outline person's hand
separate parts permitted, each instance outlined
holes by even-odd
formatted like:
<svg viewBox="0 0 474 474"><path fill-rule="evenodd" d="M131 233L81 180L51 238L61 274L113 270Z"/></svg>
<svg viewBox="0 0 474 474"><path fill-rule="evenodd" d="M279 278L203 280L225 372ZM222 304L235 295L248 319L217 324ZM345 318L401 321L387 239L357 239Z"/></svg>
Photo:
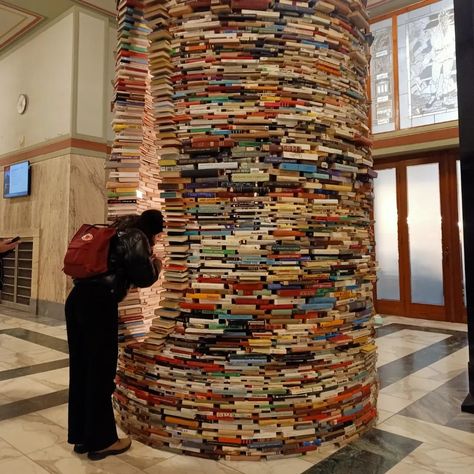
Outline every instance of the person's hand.
<svg viewBox="0 0 474 474"><path fill-rule="evenodd" d="M14 249L19 245L20 241L17 241L12 243L10 239L0 239L0 254L2 254L10 251Z"/></svg>
<svg viewBox="0 0 474 474"><path fill-rule="evenodd" d="M163 242L164 232L162 232L158 234L155 234L154 239L154 246L158 244L163 244Z"/></svg>
<svg viewBox="0 0 474 474"><path fill-rule="evenodd" d="M162 262L160 258L158 258L155 254L153 257L153 263L158 273L162 272L161 271L162 266Z"/></svg>

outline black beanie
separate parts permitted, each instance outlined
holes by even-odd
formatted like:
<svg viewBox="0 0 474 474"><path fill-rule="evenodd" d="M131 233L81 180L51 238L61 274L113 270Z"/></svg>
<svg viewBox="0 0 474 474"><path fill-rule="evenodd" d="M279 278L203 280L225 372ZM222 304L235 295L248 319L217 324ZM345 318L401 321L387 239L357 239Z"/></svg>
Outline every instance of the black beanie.
<svg viewBox="0 0 474 474"><path fill-rule="evenodd" d="M150 209L143 212L138 218L137 227L145 233L147 237L151 240L155 236L163 231L163 217L161 212L154 209Z"/></svg>

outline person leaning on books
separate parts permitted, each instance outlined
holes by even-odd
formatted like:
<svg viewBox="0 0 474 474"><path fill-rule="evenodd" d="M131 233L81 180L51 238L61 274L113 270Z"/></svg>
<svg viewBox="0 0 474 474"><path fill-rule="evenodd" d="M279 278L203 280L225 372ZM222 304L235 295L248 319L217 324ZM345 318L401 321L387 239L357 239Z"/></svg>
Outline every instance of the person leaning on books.
<svg viewBox="0 0 474 474"><path fill-rule="evenodd" d="M163 216L158 210L148 210L137 216L125 216L117 220L113 225L117 231L111 239L108 257L108 272L89 278L74 278L74 286L67 299L65 307L67 334L70 358L70 374L68 420L68 442L74 445L74 451L81 454L87 453L90 460L98 460L110 455L120 454L128 450L131 444L130 438L118 439L111 398L115 386L114 382L118 355L118 303L125 298L130 287L150 287L158 278L160 269L159 260L153 256L152 251L156 236L163 231Z"/></svg>

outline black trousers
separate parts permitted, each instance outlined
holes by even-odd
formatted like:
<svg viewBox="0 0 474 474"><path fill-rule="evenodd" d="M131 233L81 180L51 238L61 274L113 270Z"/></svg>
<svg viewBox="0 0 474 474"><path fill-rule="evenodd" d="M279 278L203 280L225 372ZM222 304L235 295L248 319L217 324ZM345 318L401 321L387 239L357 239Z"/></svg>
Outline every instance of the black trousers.
<svg viewBox="0 0 474 474"><path fill-rule="evenodd" d="M115 387L114 380L116 371L118 352L118 304L115 298L107 288L94 285L86 286L75 286L67 298L65 310L70 363L70 372L68 418L68 442L72 444L85 444L91 451L104 449L118 440L111 397Z"/></svg>

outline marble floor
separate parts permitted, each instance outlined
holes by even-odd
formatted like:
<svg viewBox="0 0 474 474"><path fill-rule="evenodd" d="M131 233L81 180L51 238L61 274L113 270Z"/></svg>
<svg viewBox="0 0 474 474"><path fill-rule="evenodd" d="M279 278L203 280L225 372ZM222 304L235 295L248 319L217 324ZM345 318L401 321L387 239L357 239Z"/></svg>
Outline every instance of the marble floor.
<svg viewBox="0 0 474 474"><path fill-rule="evenodd" d="M341 447L326 447L310 455L269 462L217 462L182 456L153 449L135 441L130 451L120 456L90 463L85 455L75 455L66 441L66 409L68 377L67 347L64 323L46 318L31 319L28 315L0 309L0 474L80 473L155 474L330 474L334 473L355 474L428 474L466 474L474 472L474 416L460 412L460 405L467 392L467 348L466 325L385 316L383 325L377 329L379 352L378 368L380 379L379 414L378 426L351 444Z"/></svg>

